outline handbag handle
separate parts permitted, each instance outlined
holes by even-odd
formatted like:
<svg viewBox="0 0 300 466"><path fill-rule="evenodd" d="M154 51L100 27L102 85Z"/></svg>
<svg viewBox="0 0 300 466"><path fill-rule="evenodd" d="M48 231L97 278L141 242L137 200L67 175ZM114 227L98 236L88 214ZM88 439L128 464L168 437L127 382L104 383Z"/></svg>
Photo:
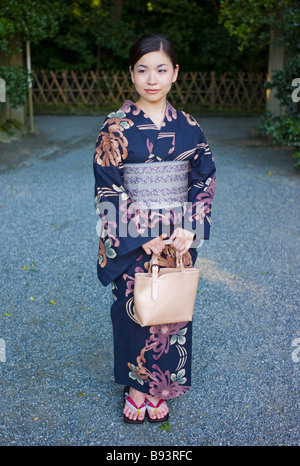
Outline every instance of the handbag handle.
<svg viewBox="0 0 300 466"><path fill-rule="evenodd" d="M181 268L181 270L184 270L184 268L182 256L177 250L176 253L176 266L177 268ZM163 241L165 245L169 244L173 244L172 243L168 238L167 240L163 240Z"/></svg>
<svg viewBox="0 0 300 466"><path fill-rule="evenodd" d="M158 264L158 257L157 255L153 253L152 256L151 261L151 265L148 272L150 275L152 272L152 267L156 267L158 273L160 268ZM181 269L181 271L184 271L185 269L183 263L182 255L177 251L176 252L176 268ZM163 241L165 245L170 244L172 244L173 243L169 240L163 240Z"/></svg>
<svg viewBox="0 0 300 466"><path fill-rule="evenodd" d="M158 299L158 282L159 272L160 268L158 264L158 257L157 255L153 253L151 261L151 265L148 271L148 276L149 274L152 278L152 292L151 290L152 299L154 300ZM183 263L182 256L177 250L176 252L176 269L181 271L179 272L181 272L185 273L185 269ZM165 244L167 244L168 243L166 241ZM170 244L169 240L168 244Z"/></svg>

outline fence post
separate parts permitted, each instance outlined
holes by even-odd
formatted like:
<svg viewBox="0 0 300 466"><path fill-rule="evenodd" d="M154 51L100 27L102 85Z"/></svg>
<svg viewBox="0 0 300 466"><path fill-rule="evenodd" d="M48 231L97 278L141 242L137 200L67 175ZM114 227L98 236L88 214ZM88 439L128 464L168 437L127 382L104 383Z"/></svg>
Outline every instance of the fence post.
<svg viewBox="0 0 300 466"><path fill-rule="evenodd" d="M215 107L216 101L216 82L215 71L212 71L211 74L211 83L209 89L210 101L212 106Z"/></svg>
<svg viewBox="0 0 300 466"><path fill-rule="evenodd" d="M32 87L31 66L31 57L30 42L28 39L26 42L26 50L27 70L29 75L28 78L28 98L29 108L30 128L30 132L33 133L34 131L33 110L33 106Z"/></svg>

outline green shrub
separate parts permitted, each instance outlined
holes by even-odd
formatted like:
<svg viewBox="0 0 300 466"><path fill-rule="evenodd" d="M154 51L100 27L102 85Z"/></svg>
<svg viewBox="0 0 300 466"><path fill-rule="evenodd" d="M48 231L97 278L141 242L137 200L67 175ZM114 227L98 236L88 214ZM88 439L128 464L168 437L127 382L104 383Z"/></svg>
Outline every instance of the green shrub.
<svg viewBox="0 0 300 466"><path fill-rule="evenodd" d="M270 89L272 88L276 88L276 92L275 96L280 100L280 105L286 108L286 114L283 116L273 116L270 112L266 112L261 118L261 126L260 130L262 134L271 136L274 144L277 145L284 145L295 149L295 151L292 155L296 160L294 165L295 169L300 170L300 153L298 148L300 147L300 122L299 103L297 104L292 101L292 93L294 89L292 86L292 82L294 78L300 77L300 56L291 59L287 62L283 70L275 71L273 76L272 83L267 83L266 87Z"/></svg>
<svg viewBox="0 0 300 466"><path fill-rule="evenodd" d="M26 102L28 93L28 81L29 75L27 71L23 68L19 66L11 66L7 67L3 66L0 66L0 77L5 81L6 89L6 100L9 100L10 105L13 109L23 105ZM0 109L6 103L0 102Z"/></svg>

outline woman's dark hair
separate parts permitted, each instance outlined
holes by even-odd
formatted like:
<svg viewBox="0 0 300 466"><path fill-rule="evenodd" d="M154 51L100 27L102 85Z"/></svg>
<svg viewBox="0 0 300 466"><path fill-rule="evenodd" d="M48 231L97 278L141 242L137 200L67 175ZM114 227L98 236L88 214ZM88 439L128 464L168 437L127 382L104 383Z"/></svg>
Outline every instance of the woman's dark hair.
<svg viewBox="0 0 300 466"><path fill-rule="evenodd" d="M177 59L175 50L173 46L170 41L166 38L162 36L157 35L153 33L148 33L139 38L135 44L131 47L130 52L130 65L133 71L135 63L144 55L151 52L160 51L164 51L169 57L175 69L177 63Z"/></svg>

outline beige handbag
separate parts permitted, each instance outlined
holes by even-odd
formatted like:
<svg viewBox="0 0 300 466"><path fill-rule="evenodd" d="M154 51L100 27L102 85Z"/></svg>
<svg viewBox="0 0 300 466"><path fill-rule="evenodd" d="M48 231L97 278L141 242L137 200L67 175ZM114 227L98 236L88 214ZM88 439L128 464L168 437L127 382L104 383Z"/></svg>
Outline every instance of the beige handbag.
<svg viewBox="0 0 300 466"><path fill-rule="evenodd" d="M184 268L181 254L177 254L177 266L174 268L159 268L157 256L153 254L150 267L148 273L135 273L134 294L134 317L142 327L147 326L173 323L191 321L193 316L193 310L196 297L199 275L199 269L195 268Z"/></svg>

